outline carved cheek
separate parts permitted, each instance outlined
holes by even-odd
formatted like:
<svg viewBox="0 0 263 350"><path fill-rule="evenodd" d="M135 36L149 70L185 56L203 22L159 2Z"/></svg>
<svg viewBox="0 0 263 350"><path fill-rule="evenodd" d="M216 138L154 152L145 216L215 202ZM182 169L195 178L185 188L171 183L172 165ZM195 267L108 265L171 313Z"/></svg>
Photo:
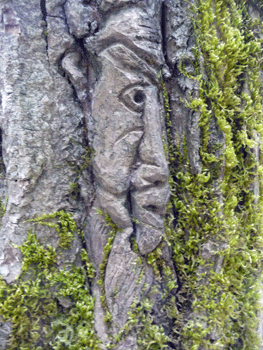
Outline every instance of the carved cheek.
<svg viewBox="0 0 263 350"><path fill-rule="evenodd" d="M100 143L96 150L95 156L93 161L94 169L94 173L101 186L108 189L112 193L118 194L127 191L130 185L130 171L136 155L137 149L143 134L143 130L138 130L127 131L117 142L113 143L105 141L104 148L100 148Z"/></svg>
<svg viewBox="0 0 263 350"><path fill-rule="evenodd" d="M143 130L133 130L131 131L130 131L123 137L115 143L115 147L120 147L123 151L129 153L134 154L136 151L140 141L143 135Z"/></svg>

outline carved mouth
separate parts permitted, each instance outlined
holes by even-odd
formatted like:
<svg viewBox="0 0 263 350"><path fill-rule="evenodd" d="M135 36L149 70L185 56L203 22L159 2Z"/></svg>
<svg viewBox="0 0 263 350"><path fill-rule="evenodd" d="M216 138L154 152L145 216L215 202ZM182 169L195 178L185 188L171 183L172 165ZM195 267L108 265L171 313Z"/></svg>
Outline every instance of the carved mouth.
<svg viewBox="0 0 263 350"><path fill-rule="evenodd" d="M156 187L152 187L145 190L139 191L135 191L131 192L131 202L132 214L136 220L134 227L136 232L136 240L140 251L143 255L148 253L154 250L161 241L164 231L164 217L166 210L166 205L169 198L170 193L168 184L163 184Z"/></svg>
<svg viewBox="0 0 263 350"><path fill-rule="evenodd" d="M149 211L154 213L154 212L158 213L160 210L160 208L158 206L154 205L149 205L143 208Z"/></svg>
<svg viewBox="0 0 263 350"><path fill-rule="evenodd" d="M160 186L153 186L144 190L140 191L131 191L131 196L133 215L135 215L138 220L142 221L154 226L153 221L162 221L158 217L162 218L166 212L166 205L169 199L170 194L169 185L167 184L163 184ZM150 217L154 217L152 222ZM160 225L156 226L160 228ZM149 217L149 219L144 218Z"/></svg>

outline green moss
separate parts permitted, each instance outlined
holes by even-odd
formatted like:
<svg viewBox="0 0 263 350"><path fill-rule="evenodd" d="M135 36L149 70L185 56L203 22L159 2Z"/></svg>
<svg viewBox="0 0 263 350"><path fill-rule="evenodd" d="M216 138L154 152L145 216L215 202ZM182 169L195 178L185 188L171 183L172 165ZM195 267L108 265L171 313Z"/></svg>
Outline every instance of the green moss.
<svg viewBox="0 0 263 350"><path fill-rule="evenodd" d="M66 267L58 270L57 260L64 249L69 248L72 240L78 231L75 223L70 214L61 211L31 220L35 223L54 228L59 237L58 248L41 245L33 232L29 232L27 239L22 246L18 247L21 251L23 256L22 273L16 282L9 285L2 279L0 285L0 314L5 321L11 321L13 326L12 335L10 342L9 350L21 349L25 350L38 349L52 349L56 350L69 349L73 350L88 349L101 349L93 327L93 322L94 301L90 294L88 280L94 277L94 270L88 258L86 251L82 249L81 256L84 263L79 268L65 261Z"/></svg>
<svg viewBox="0 0 263 350"><path fill-rule="evenodd" d="M175 299L171 298L168 311L174 320L174 334L169 338L182 349L259 349L257 329L259 306L259 284L262 268L262 198L255 197L253 189L255 182L262 184L262 164L255 154L255 148L259 146L259 140L262 135L262 96L260 76L262 50L260 41L255 33L261 30L258 25L249 18L245 2L199 0L193 8L193 20L198 47L196 51L195 74L188 75L181 64L181 71L190 78L199 81L199 98L185 101L188 108L200 112L201 145L200 155L203 166L202 174L192 174L187 154L187 144L185 139L181 148L172 141L171 134L171 123L169 119L169 100L164 85L163 90L167 120L169 150L171 198L169 219L167 219L166 232L169 244L172 248L180 286ZM210 134L213 119L224 136L224 144L212 144ZM208 245L211 249L210 257L202 254L202 249ZM203 59L202 68L199 64L201 55ZM220 150L215 157L214 150Z"/></svg>
<svg viewBox="0 0 263 350"><path fill-rule="evenodd" d="M60 211L52 214L48 214L48 215L45 214L38 218L27 220L30 222L36 223L40 225L46 226L50 228L54 228L56 232L57 232L59 237L59 241L58 245L62 248L64 249L68 248L74 236L74 233L78 233L80 236L81 232L78 230L77 232L77 227L75 221L72 219L71 214L63 212L65 211Z"/></svg>
<svg viewBox="0 0 263 350"><path fill-rule="evenodd" d="M2 225L2 219L6 211L6 206L7 198L4 205L3 203L0 199L0 228Z"/></svg>
<svg viewBox="0 0 263 350"><path fill-rule="evenodd" d="M84 125L83 129L84 133L83 142L81 143L74 140L70 140L73 144L77 144L82 147L83 151L84 152L73 161L68 161L67 164L78 174L78 178L88 167L91 161L94 151L89 145L89 143L87 139L86 138L87 133L88 133L86 125Z"/></svg>
<svg viewBox="0 0 263 350"><path fill-rule="evenodd" d="M168 144L164 151L169 155L171 200L168 206L165 241L171 249L178 280L174 281L172 272L162 255L162 245L145 257L139 257L138 262L141 266L152 265L156 283L160 283L166 312L171 322L169 334L159 325L155 324L150 297L134 301L128 316L128 321L108 347L112 348L132 330L138 335L138 349L168 349L170 344L179 349L195 350L200 349L254 350L259 349L257 333L259 298L263 245L262 233L263 201L252 192L255 182L262 184L262 161L256 157L255 150L263 133L262 96L260 76L262 50L260 38L261 29L258 21L252 21L249 17L246 3L238 0L213 1L209 0L198 0L193 8L193 22L197 41L195 73L189 75L181 64L180 70L190 78L199 81L199 99L189 98L185 103L189 110L199 111L201 136L200 156L203 166L201 174L192 174L189 162L185 136L182 145L172 135L172 124L170 119L169 96L162 80ZM99 342L94 333L93 324L94 301L89 292L88 283L94 276L94 271L85 250L80 253L84 264L78 267L67 264L67 268L57 271L57 259L61 252L69 247L76 231L76 225L68 213L60 212L32 220L35 224L47 225L56 231L60 239L58 248L44 247L37 240L34 234L30 232L27 240L20 248L24 257L22 274L17 281L8 286L2 279L0 285L0 312L5 319L13 322L12 344L9 349L99 349ZM107 223L112 229L106 245L98 283L102 290L102 301L106 314L105 320L110 324L111 316L106 307L104 286L105 270L117 228L107 216ZM210 133L214 121L225 140L221 143L213 143ZM77 165L79 173L88 166L91 154L87 147L86 153ZM210 255L203 255L203 247L210 247ZM131 246L138 253L137 245L134 241ZM77 190L75 183L71 189ZM143 272L137 282L141 282Z"/></svg>
<svg viewBox="0 0 263 350"><path fill-rule="evenodd" d="M77 200L80 196L80 190L81 192L79 184L76 182L72 183L70 183L69 190L69 195L73 198Z"/></svg>

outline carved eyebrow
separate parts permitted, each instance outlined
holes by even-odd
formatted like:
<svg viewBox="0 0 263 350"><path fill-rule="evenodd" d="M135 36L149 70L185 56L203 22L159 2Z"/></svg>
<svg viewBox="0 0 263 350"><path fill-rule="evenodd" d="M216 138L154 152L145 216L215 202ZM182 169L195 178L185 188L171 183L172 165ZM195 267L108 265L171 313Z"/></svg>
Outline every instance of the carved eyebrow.
<svg viewBox="0 0 263 350"><path fill-rule="evenodd" d="M122 70L136 71L148 78L154 85L159 85L159 81L157 76L155 67L150 66L147 61L139 57L136 53L132 51L127 47L123 44L114 44L109 46L102 51L100 54L107 58L118 68Z"/></svg>
<svg viewBox="0 0 263 350"><path fill-rule="evenodd" d="M139 87L143 88L147 86L148 86L152 85L146 81L142 81L138 79L138 81L134 83L132 83L128 85L124 88L123 88L119 94L120 97L126 90L128 90L134 88Z"/></svg>

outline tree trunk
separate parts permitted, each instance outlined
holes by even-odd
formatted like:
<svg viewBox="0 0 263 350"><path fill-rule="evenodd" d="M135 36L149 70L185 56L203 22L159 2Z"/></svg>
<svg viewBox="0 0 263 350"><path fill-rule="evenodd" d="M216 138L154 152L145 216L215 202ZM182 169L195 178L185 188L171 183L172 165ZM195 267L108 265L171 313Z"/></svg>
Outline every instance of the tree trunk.
<svg viewBox="0 0 263 350"><path fill-rule="evenodd" d="M0 108L1 137L0 186L2 226L0 233L0 316L0 349L116 349L120 350L155 349L199 350L228 349L261 349L262 318L259 309L260 280L263 245L261 223L262 216L261 183L262 92L261 7L257 2L251 4L237 0L199 0L192 4L186 1L175 0L0 0L1 21Z"/></svg>

